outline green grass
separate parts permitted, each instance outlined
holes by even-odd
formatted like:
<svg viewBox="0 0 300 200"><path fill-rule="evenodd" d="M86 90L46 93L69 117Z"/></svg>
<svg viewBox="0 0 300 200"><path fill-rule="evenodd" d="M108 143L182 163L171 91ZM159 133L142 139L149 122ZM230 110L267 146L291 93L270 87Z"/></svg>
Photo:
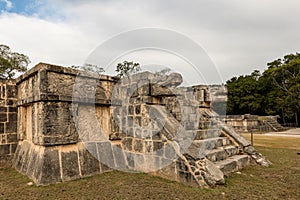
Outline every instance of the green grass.
<svg viewBox="0 0 300 200"><path fill-rule="evenodd" d="M266 168L256 165L252 165L244 169L241 174L234 173L227 178L225 186L219 186L209 189L204 189L192 187L146 174L138 173L126 173L114 171L75 181L68 182L39 187L35 186L26 186L31 180L10 168L0 169L0 199L97 199L197 199L296 199L300 199L300 155L296 155L298 150L294 149L281 148L276 146L278 148L264 147L255 147L262 153L274 164L270 167ZM256 138L257 142L263 144L264 142L268 143L270 139ZM285 138L281 138L283 145Z"/></svg>
<svg viewBox="0 0 300 200"><path fill-rule="evenodd" d="M300 138L292 137L273 136L271 136L260 134L253 134L253 140L254 146L266 147L279 148L293 149L298 150L300 151ZM243 136L249 140L250 140L251 136L249 133L244 133L246 134L242 134Z"/></svg>

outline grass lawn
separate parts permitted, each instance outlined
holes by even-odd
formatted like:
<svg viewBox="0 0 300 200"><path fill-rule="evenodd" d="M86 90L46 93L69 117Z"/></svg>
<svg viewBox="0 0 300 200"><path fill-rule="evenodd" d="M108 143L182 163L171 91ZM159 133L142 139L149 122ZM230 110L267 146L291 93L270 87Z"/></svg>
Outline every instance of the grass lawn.
<svg viewBox="0 0 300 200"><path fill-rule="evenodd" d="M300 138L292 137L275 136L271 136L260 134L253 134L253 140L254 146L266 147L279 148L295 149L300 151ZM244 133L246 134L241 134L250 141L251 136L250 133Z"/></svg>
<svg viewBox="0 0 300 200"><path fill-rule="evenodd" d="M266 137L254 135L254 142L257 149L267 157L273 164L270 168L266 168L256 165L252 165L242 170L241 174L234 173L227 178L225 186L220 186L210 189L202 189L188 186L175 182L141 173L137 174L118 172L117 171L98 175L80 180L40 187L27 185L31 180L10 168L0 169L0 199L104 199L206 199L300 199L300 155L296 155L300 150L300 138L289 138L268 136Z"/></svg>

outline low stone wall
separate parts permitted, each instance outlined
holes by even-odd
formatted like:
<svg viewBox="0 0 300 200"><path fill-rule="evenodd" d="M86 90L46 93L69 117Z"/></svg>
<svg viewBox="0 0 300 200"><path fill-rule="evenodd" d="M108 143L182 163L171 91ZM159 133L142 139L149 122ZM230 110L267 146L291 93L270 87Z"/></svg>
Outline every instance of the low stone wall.
<svg viewBox="0 0 300 200"><path fill-rule="evenodd" d="M17 137L17 109L16 105L17 99L17 89L16 84L14 80L5 80L1 79L0 82L0 166L9 166L12 157L16 149L18 140Z"/></svg>
<svg viewBox="0 0 300 200"><path fill-rule="evenodd" d="M237 131L241 132L245 132L256 131L261 132L280 131L285 129L279 124L277 120L278 116L260 116L247 114L245 115L227 115L225 119L225 123L235 128Z"/></svg>
<svg viewBox="0 0 300 200"><path fill-rule="evenodd" d="M247 132L260 126L259 120L257 115L227 115L225 119L225 123L233 127L237 130L241 132Z"/></svg>

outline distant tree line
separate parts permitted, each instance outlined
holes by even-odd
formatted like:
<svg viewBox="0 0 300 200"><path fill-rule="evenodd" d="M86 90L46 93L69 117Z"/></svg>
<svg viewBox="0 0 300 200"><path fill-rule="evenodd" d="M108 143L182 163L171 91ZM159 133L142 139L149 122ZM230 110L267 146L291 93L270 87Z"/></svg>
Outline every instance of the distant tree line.
<svg viewBox="0 0 300 200"><path fill-rule="evenodd" d="M294 123L299 127L300 103L300 53L286 55L283 59L278 59L267 64L267 69L262 74L257 70L253 71L250 75L235 77L227 81L228 98L227 105L227 114L233 115L237 114L241 114L270 115L278 115L281 117L282 123Z"/></svg>

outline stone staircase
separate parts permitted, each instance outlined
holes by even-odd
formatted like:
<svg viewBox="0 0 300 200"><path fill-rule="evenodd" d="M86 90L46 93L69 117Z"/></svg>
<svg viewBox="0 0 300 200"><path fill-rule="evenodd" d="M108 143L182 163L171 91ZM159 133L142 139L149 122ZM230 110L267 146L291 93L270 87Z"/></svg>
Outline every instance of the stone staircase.
<svg viewBox="0 0 300 200"><path fill-rule="evenodd" d="M263 120L263 123L270 127L272 130L278 132L276 131L280 131L284 130L284 127L280 125L277 121L278 120L276 120L272 118L265 118L267 119Z"/></svg>
<svg viewBox="0 0 300 200"><path fill-rule="evenodd" d="M252 159L258 163L268 165L267 160L251 146L250 142L241 136L232 128L221 122L218 115L210 107L211 101L207 92L207 88L200 86L189 88L165 88L161 86L153 85L150 91L145 93L146 96L133 97L127 102L142 102L144 108L143 117L145 121L149 121L151 132L159 132L152 139L160 149L154 148L150 153L159 157L161 163L167 163L167 165L160 165L156 171L152 171L151 173L165 178L185 183L202 187L210 187L219 184L224 184L225 180L224 177L236 171L242 170L245 166L249 165ZM141 171L145 168L133 168L133 170ZM134 141L135 145L137 138L129 138Z"/></svg>
<svg viewBox="0 0 300 200"><path fill-rule="evenodd" d="M212 162L222 171L224 175L228 175L233 172L239 171L250 163L250 156L243 154L240 150L239 146L232 141L224 134L222 130L218 129L210 128L212 129L204 129L192 131L195 135L195 139L188 150L188 154L192 156L200 159L204 157Z"/></svg>
<svg viewBox="0 0 300 200"><path fill-rule="evenodd" d="M199 120L198 126L191 126L188 121L182 121L180 122L186 126L185 128L181 127L179 129L180 124L172 115L168 115L163 112L163 106L157 106L152 106L155 110L155 116L161 116L158 118L166 118L164 126L167 127L172 127L175 129L173 130L169 128L164 133L165 138L169 140L179 158L179 170L178 174L183 174L188 179L190 183L194 182L201 187L212 186L218 184L224 184L224 175L228 175L231 173L241 170L246 166L250 164L250 156L242 151L238 142L236 142L226 134L225 130L229 131L218 121L212 120L204 116L204 118ZM188 137L193 139L186 149L181 145L183 140ZM185 129L180 135L180 136L174 139L174 132L182 128Z"/></svg>

